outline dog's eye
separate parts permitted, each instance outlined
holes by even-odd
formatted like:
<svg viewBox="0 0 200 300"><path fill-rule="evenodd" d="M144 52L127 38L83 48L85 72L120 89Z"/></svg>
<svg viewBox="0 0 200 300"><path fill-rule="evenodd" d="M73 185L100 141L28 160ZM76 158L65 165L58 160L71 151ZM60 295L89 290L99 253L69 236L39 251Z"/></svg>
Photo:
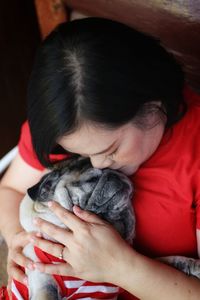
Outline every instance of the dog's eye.
<svg viewBox="0 0 200 300"><path fill-rule="evenodd" d="M95 176L97 177L92 177L86 181L88 184L93 184L98 182L99 177Z"/></svg>
<svg viewBox="0 0 200 300"><path fill-rule="evenodd" d="M51 186L49 182L49 184L47 183L46 182L45 186L42 187L40 192L40 196L43 198L46 198L49 194L51 190Z"/></svg>
<svg viewBox="0 0 200 300"><path fill-rule="evenodd" d="M84 180L82 180L80 181L80 185L84 185L83 186L87 184L88 185L94 186L93 185L98 183L99 177L98 176L94 176L88 179Z"/></svg>

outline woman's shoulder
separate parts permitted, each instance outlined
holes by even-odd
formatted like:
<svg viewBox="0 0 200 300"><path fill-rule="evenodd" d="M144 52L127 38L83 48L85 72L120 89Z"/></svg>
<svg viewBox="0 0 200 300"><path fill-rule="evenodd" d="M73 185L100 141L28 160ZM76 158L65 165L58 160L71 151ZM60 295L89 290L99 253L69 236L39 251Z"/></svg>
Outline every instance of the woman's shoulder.
<svg viewBox="0 0 200 300"><path fill-rule="evenodd" d="M195 91L190 87L187 84L184 88L183 95L184 95L184 99L187 104L189 108L194 108L192 107L199 108L200 108L200 90L199 92Z"/></svg>
<svg viewBox="0 0 200 300"><path fill-rule="evenodd" d="M194 139L196 135L200 137L200 94L199 94L193 90L188 86L186 86L184 90L184 97L185 101L187 104L187 111L185 117L183 118L183 122L180 122L180 126L181 126L186 130L185 133L187 133L189 135L193 135L193 137Z"/></svg>
<svg viewBox="0 0 200 300"><path fill-rule="evenodd" d="M19 153L22 158L26 163L32 167L41 171L44 170L44 166L42 166L37 157L35 152L33 148L31 135L29 126L28 121L26 121L22 124L21 128L21 132L20 137L18 144L18 147Z"/></svg>
<svg viewBox="0 0 200 300"><path fill-rule="evenodd" d="M22 124L20 138L18 143L18 147L19 153L21 157L27 164L35 169L42 171L46 168L39 161L33 146L32 141L30 129L28 121L27 120ZM55 149L55 153L50 154L50 160L54 161L54 162L62 160L68 157L69 156L65 151L65 153L59 149Z"/></svg>
<svg viewBox="0 0 200 300"><path fill-rule="evenodd" d="M190 136L193 140L196 134L200 137L200 94L199 94L193 90L188 86L185 86L183 93L185 104L186 102L187 108L186 112L184 115L179 121L172 126L172 130L176 139L180 139L184 137L185 138Z"/></svg>

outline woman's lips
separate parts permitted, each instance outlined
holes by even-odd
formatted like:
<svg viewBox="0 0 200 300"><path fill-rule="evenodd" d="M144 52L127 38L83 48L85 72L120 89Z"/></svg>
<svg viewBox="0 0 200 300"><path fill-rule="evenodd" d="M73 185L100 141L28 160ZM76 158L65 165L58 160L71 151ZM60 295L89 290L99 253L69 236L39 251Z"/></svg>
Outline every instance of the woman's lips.
<svg viewBox="0 0 200 300"><path fill-rule="evenodd" d="M139 166L124 166L118 167L120 166L116 167L118 166L111 166L113 167L109 167L113 170L120 171L125 174L127 175L131 175L137 171L138 167Z"/></svg>

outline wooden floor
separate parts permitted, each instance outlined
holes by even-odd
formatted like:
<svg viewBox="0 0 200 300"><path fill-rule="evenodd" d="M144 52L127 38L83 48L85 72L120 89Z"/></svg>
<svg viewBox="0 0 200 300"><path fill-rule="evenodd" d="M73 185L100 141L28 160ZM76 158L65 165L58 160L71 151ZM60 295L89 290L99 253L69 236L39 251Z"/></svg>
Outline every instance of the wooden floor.
<svg viewBox="0 0 200 300"><path fill-rule="evenodd" d="M28 81L37 47L40 41L40 37L38 27L36 16L34 8L34 4L32 0L13 0L11 1L0 1L0 102L1 106L0 113L0 158L17 143L21 125L26 116L26 92Z"/></svg>

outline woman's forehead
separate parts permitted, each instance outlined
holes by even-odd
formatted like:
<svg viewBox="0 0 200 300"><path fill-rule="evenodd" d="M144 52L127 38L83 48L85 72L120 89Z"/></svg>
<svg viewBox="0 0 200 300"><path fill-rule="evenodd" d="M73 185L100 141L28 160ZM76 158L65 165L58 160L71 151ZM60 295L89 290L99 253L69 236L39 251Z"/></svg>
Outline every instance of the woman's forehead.
<svg viewBox="0 0 200 300"><path fill-rule="evenodd" d="M68 135L64 136L58 141L61 146L71 152L76 153L80 153L88 155L93 155L97 153L101 152L108 148L110 148L115 145L115 143L119 141L121 137L122 130L120 128L113 130L107 130L100 127L88 125L86 127L85 125L73 133Z"/></svg>

